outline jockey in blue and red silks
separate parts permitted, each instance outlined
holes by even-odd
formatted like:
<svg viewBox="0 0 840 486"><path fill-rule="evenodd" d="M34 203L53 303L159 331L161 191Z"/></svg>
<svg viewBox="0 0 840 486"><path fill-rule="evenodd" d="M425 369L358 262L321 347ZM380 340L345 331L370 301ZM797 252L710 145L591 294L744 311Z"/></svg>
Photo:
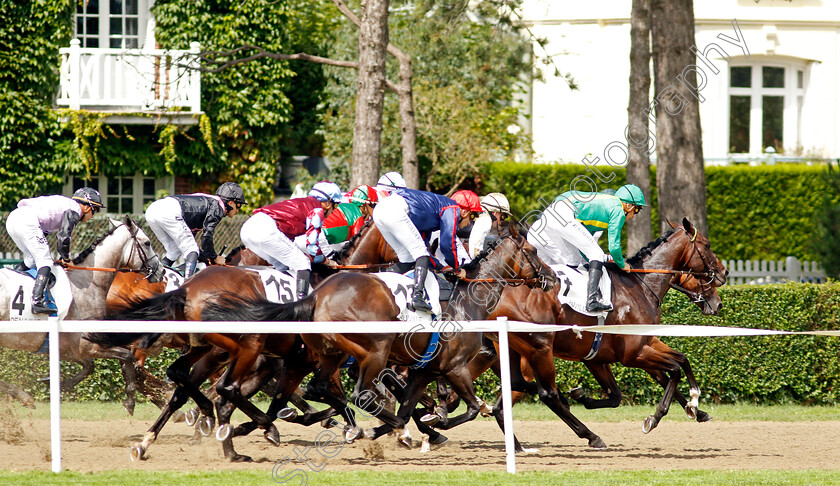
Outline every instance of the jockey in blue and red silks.
<svg viewBox="0 0 840 486"><path fill-rule="evenodd" d="M311 262L320 263L326 260L318 244L322 223L342 200L343 195L337 185L326 180L315 184L309 192L308 197L285 200L256 209L240 230L240 237L243 244L257 255L276 268L282 270L286 268L296 272L298 300L308 294L311 269ZM295 237L306 234L306 253L302 252L293 242Z"/></svg>
<svg viewBox="0 0 840 486"><path fill-rule="evenodd" d="M428 250L427 245L430 234L436 230L440 230L440 247L447 265L457 272L460 266L457 250L457 229L464 227L482 211L477 195L471 191L459 191L451 198L425 191L401 188L396 190L388 197L380 201L373 211L373 219L385 239L398 255L399 261L397 268L402 272L407 271L414 263L415 269L413 293L408 304L409 309L429 312L433 309L425 297L425 282L432 259Z"/></svg>

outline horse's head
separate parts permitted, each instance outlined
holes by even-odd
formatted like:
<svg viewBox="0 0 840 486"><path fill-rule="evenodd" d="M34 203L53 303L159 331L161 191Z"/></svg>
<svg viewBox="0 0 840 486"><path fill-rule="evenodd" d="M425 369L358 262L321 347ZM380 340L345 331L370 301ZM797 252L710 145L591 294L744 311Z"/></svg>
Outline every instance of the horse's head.
<svg viewBox="0 0 840 486"><path fill-rule="evenodd" d="M114 266L118 268L130 268L146 274L150 283L158 282L162 280L164 272L159 258L152 247L151 241L139 225L126 216L124 221L120 222L113 219L109 220L114 227L114 233L124 230L126 234L120 254L119 262Z"/></svg>
<svg viewBox="0 0 840 486"><path fill-rule="evenodd" d="M536 248L528 242L519 228L518 223L512 222L499 228L494 228L489 235L499 237L492 242L485 258L488 264L482 273L494 273L496 278L534 279L535 284L528 284L532 287L537 286L545 290L558 284L554 271L538 257Z"/></svg>
<svg viewBox="0 0 840 486"><path fill-rule="evenodd" d="M678 261L681 268L693 272L676 283L672 282L672 286L689 296L701 309L705 315L717 315L722 308L722 303L716 289L724 284L728 275L728 271L720 260L711 249L709 240L696 229L688 220L684 218L682 226L668 222L676 233L682 233L679 237L684 240L681 254Z"/></svg>

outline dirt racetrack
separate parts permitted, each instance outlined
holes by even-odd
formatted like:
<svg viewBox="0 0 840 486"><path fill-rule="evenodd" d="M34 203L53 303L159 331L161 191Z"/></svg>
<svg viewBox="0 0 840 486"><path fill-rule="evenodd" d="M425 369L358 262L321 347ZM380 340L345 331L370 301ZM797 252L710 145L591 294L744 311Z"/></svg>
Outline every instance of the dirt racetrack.
<svg viewBox="0 0 840 486"><path fill-rule="evenodd" d="M316 436L324 430L320 426L305 428L294 424L278 423L279 431L287 442L279 447L272 446L258 433L234 441L237 451L254 457L257 463L235 464L223 460L220 442L204 437L198 445L188 445L193 431L184 424L167 424L158 440L148 451L148 460L133 463L129 459L129 445L140 439L152 421L128 419L123 420L95 421L68 420L62 421L63 465L66 470L85 472L121 469L191 471L197 468L222 469L264 469L269 475L277 460L299 456L310 459L309 465L331 471L368 469L402 471L409 469L428 471L458 470L503 471L505 467L503 436L493 420L481 419L447 432L450 441L445 446L425 454L419 453L419 435L412 424L409 429L415 440L415 448L409 451L398 447L394 438L385 436L374 442L365 440L329 450L335 457L325 458L315 447ZM526 447L539 448L539 452L517 456L518 470L660 470L683 469L734 470L840 469L840 462L831 459L840 456L840 422L713 422L701 424L679 417L668 417L648 436L641 433L641 422L591 423L587 425L604 439L609 448L602 450L591 449L560 421L516 421L515 430ZM49 470L49 421L23 418L17 434L4 423L4 433L0 437L0 470ZM298 461L294 467L307 468L304 462Z"/></svg>

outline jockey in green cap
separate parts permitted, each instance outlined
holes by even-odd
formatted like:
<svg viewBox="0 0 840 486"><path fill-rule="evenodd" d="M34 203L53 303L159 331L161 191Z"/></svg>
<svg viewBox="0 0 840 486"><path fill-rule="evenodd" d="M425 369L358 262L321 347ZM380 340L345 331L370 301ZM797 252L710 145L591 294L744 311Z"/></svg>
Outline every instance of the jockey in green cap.
<svg viewBox="0 0 840 486"><path fill-rule="evenodd" d="M612 195L601 193L570 191L561 194L543 213L528 232L528 241L536 247L540 258L550 265L565 265L576 267L588 262L589 268L587 295L587 312L599 312L611 310L611 305L600 302L601 294L598 286L603 270L603 263L609 259L598 244L594 235L607 231L609 255L619 268L627 270L621 247L621 231L626 220L631 219L646 205L642 191L632 183L621 187Z"/></svg>

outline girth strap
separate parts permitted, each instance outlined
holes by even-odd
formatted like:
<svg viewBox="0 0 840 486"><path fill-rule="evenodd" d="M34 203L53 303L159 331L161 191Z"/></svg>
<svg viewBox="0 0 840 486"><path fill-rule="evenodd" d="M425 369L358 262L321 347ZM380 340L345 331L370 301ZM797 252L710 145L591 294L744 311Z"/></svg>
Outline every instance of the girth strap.
<svg viewBox="0 0 840 486"><path fill-rule="evenodd" d="M595 335L592 346L589 352L582 360L590 360L594 358L597 354L600 348L601 343L602 339L602 333L595 333ZM603 326L605 323L605 316L598 316L598 326Z"/></svg>
<svg viewBox="0 0 840 486"><path fill-rule="evenodd" d="M431 334L429 343L424 354L420 359L415 365L411 366L412 369L421 369L425 367L431 359L435 356L440 336L438 332L435 332Z"/></svg>

